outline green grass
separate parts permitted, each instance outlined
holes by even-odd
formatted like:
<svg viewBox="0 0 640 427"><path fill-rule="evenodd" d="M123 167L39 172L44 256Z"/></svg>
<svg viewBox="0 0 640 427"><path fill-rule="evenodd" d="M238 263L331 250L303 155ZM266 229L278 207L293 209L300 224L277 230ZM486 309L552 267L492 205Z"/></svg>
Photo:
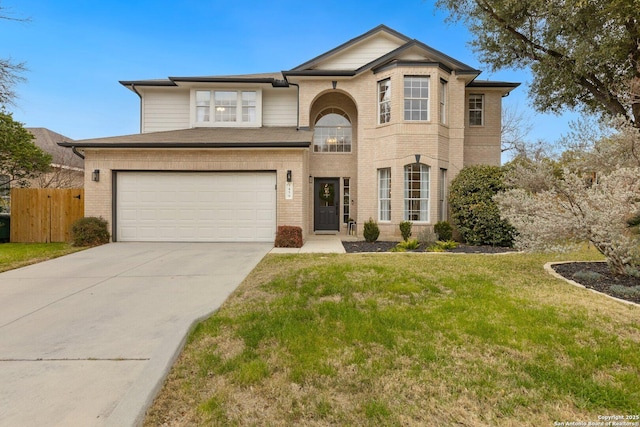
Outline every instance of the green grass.
<svg viewBox="0 0 640 427"><path fill-rule="evenodd" d="M85 249L83 248L74 247L67 243L5 243L0 245L0 272L9 270L40 262Z"/></svg>
<svg viewBox="0 0 640 427"><path fill-rule="evenodd" d="M190 425L458 425L553 425L554 421L597 421L598 413L640 414L640 308L623 305L550 277L541 267L551 256L515 254L496 256L436 254L380 254L374 255L273 255L267 256L217 313L195 329L146 421L147 425L179 422ZM583 251L570 257L586 260L598 258L593 252Z"/></svg>

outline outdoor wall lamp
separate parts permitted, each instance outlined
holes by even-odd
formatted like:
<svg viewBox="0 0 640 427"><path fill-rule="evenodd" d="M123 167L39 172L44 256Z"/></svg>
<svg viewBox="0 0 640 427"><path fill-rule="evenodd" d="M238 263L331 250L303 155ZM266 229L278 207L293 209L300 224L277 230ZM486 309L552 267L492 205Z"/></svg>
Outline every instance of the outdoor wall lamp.
<svg viewBox="0 0 640 427"><path fill-rule="evenodd" d="M287 182L292 182L292 172L291 170L287 170L286 179Z"/></svg>
<svg viewBox="0 0 640 427"><path fill-rule="evenodd" d="M99 169L95 169L92 173L92 181L97 182L99 182L100 178L100 171Z"/></svg>
<svg viewBox="0 0 640 427"><path fill-rule="evenodd" d="M309 175L309 184L313 184L313 176L311 175Z"/></svg>

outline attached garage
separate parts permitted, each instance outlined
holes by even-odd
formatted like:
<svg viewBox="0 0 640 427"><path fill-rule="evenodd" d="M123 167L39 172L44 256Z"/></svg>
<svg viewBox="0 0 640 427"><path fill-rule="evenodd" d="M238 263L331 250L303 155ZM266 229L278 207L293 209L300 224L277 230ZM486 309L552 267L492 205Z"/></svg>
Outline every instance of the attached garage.
<svg viewBox="0 0 640 427"><path fill-rule="evenodd" d="M276 230L276 172L170 172L120 171L115 173L115 197L114 240L120 241L199 242L274 242Z"/></svg>

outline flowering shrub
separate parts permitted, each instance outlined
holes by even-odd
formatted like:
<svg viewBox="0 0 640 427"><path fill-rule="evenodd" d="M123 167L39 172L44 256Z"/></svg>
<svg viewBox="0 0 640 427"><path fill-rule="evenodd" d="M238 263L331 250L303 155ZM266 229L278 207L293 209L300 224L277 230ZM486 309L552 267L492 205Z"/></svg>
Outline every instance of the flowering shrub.
<svg viewBox="0 0 640 427"><path fill-rule="evenodd" d="M600 176L594 181L585 179L583 175L565 168L561 178L553 180L549 189L537 192L532 192L521 188L509 190L495 197L503 218L509 221L518 231L515 243L516 247L526 250L555 250L566 248L567 244L588 241L605 256L613 272L623 274L630 270L637 270L640 265L640 236L629 228L627 221L640 211L640 167L625 167Z"/></svg>

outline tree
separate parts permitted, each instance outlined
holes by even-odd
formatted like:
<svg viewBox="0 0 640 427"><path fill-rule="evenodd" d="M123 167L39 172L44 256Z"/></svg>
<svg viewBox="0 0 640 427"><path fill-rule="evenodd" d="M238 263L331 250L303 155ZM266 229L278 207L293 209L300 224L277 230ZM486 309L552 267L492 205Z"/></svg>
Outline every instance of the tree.
<svg viewBox="0 0 640 427"><path fill-rule="evenodd" d="M36 178L42 173L48 171L52 160L52 156L42 150L33 143L34 136L25 129L21 123L14 121L12 115L0 110L0 187L7 187L11 185L25 186L29 186L29 180Z"/></svg>
<svg viewBox="0 0 640 427"><path fill-rule="evenodd" d="M501 134L501 152L511 152L515 156L528 152L530 144L527 140L527 136L531 132L533 125L527 119L523 113L514 107L503 106L502 111Z"/></svg>
<svg viewBox="0 0 640 427"><path fill-rule="evenodd" d="M596 112L611 116L621 116L640 128L640 25L640 0L532 0L524 1L502 0L437 0L437 6L451 11L450 19L465 21L475 36L470 45L492 69L531 67L534 77L530 90L535 105L538 110L558 113L567 108L583 107L587 112Z"/></svg>
<svg viewBox="0 0 640 427"><path fill-rule="evenodd" d="M0 107L13 104L16 97L16 94L13 88L18 83L25 80L20 74L27 70L24 63L15 62L10 58L0 58ZM24 22L29 21L26 19L14 18L7 15L7 9L0 5L0 20L19 21Z"/></svg>

